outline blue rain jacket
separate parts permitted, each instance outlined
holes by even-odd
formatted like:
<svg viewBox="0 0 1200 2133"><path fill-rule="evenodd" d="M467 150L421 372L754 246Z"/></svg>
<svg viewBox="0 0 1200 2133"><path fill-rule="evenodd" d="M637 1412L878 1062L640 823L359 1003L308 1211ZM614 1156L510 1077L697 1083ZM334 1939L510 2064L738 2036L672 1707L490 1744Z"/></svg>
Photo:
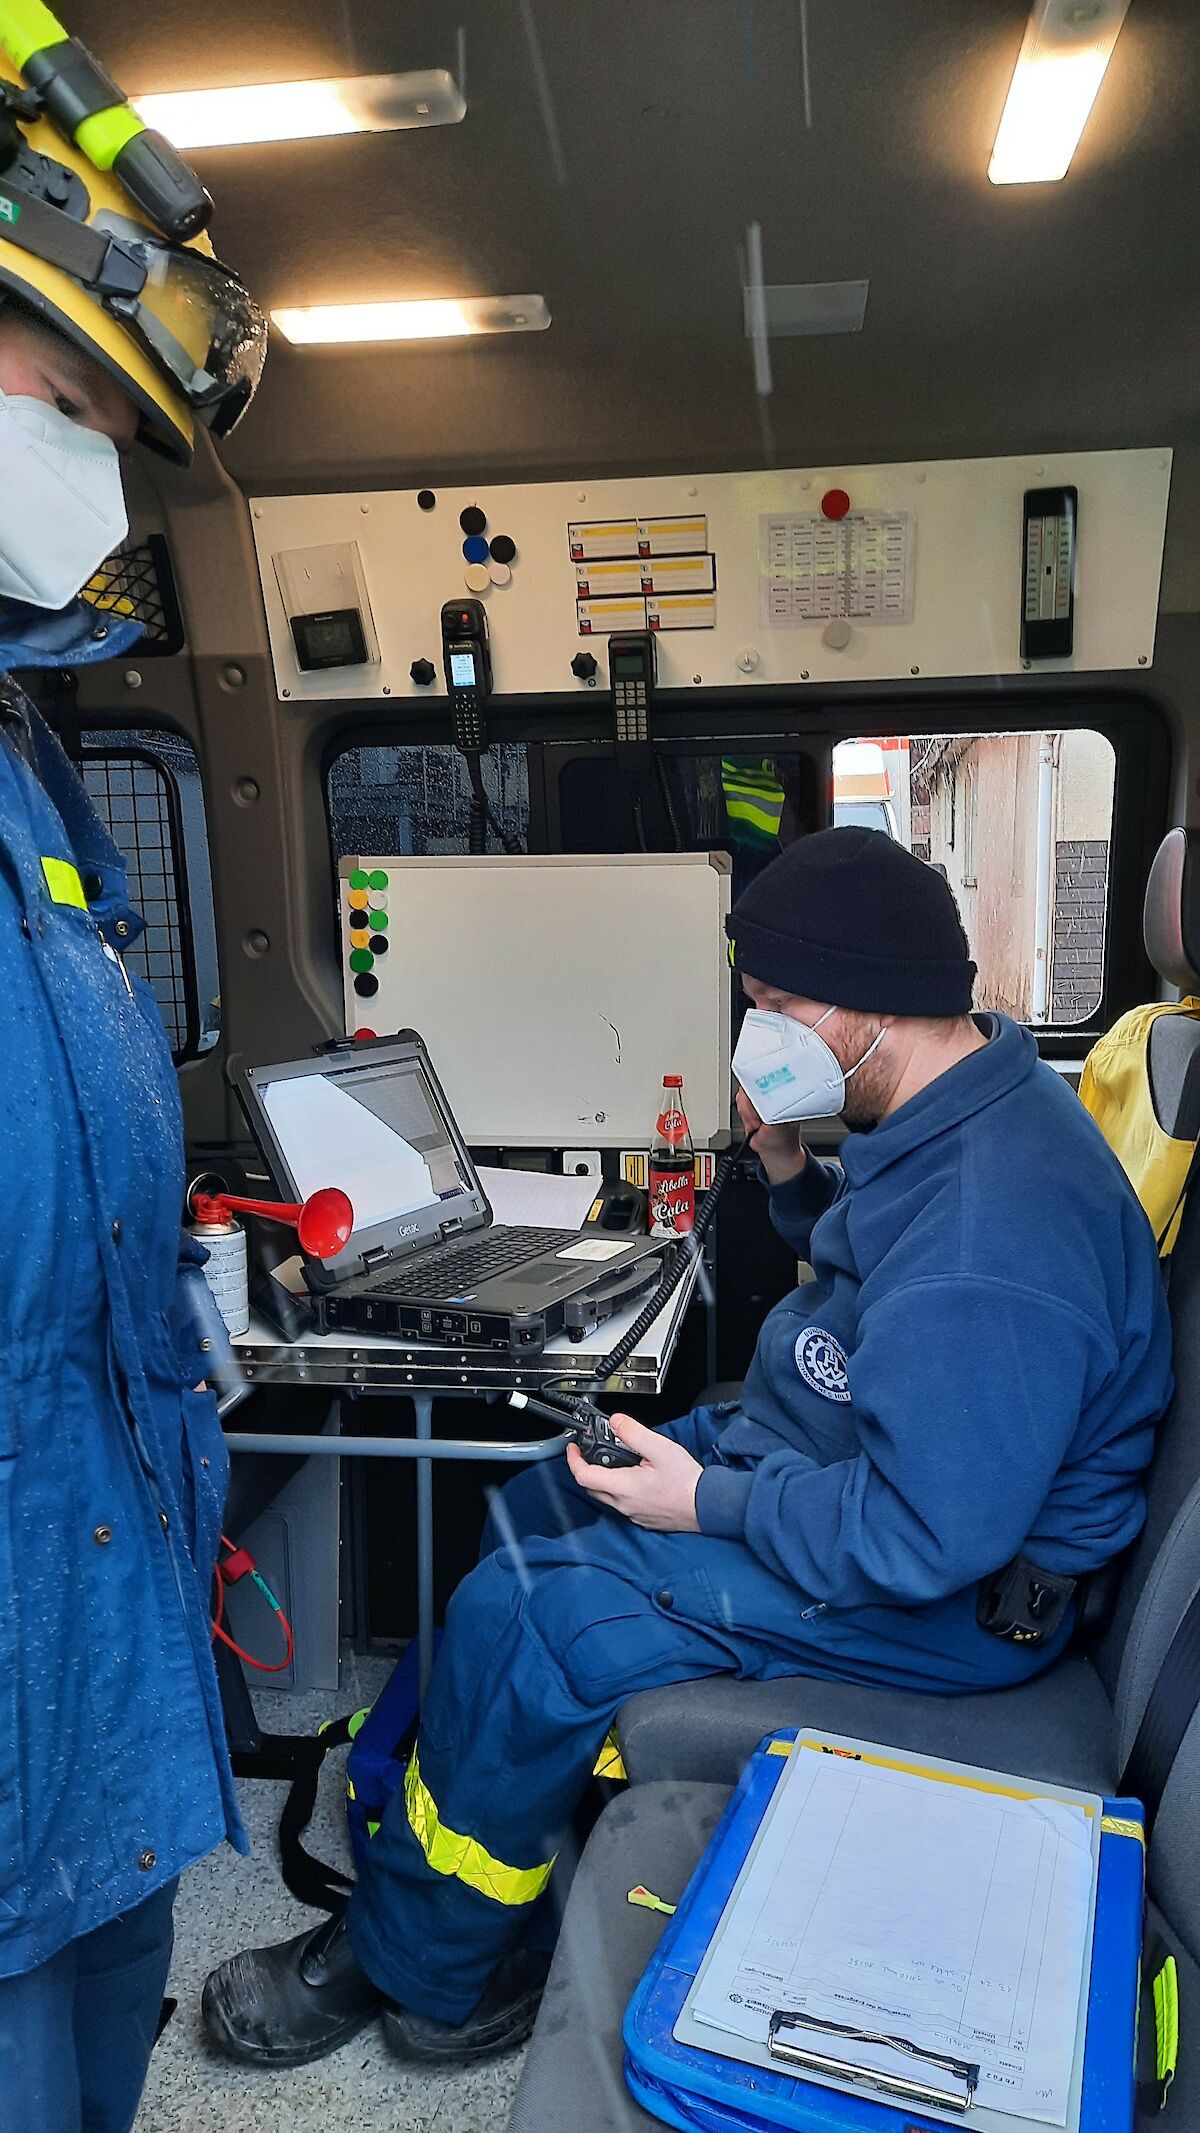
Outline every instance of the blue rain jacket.
<svg viewBox="0 0 1200 2133"><path fill-rule="evenodd" d="M1034 1037L1001 1014L982 1019L991 1041L939 1077L870 1133L851 1133L842 1147L843 1176L819 1161L770 1194L774 1223L815 1274L768 1315L743 1391L698 1485L697 1514L704 1533L743 1540L763 1563L824 1608L846 1613L882 1605L921 1611L933 1637L943 1634L938 1609L961 1616L967 1641L977 1646L973 1588L1020 1552L1045 1568L1074 1576L1102 1565L1134 1540L1146 1515L1143 1477L1172 1387L1170 1325L1152 1230L1119 1165L1076 1096L1038 1056Z"/></svg>
<svg viewBox="0 0 1200 2133"><path fill-rule="evenodd" d="M165 1884L227 1836L243 1850L211 1650L209 1595L228 1470L213 1395L190 1390L206 1373L186 1298L205 1257L180 1230L184 1172L176 1075L153 994L141 979L125 976L119 953L143 929L128 904L124 864L56 742L9 682L0 725L0 996L3 1000L4 1099L0 1115L0 1623L0 1977L24 1972Z"/></svg>

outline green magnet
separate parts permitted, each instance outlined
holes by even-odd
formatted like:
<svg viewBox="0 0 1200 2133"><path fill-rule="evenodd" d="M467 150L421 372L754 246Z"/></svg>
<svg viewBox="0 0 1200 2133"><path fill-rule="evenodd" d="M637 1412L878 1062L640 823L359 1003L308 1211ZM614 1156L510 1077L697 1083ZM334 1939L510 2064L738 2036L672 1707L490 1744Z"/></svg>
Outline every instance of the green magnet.
<svg viewBox="0 0 1200 2133"><path fill-rule="evenodd" d="M365 870L360 868L352 871L349 876L349 887L354 890L366 890L369 885L370 878Z"/></svg>
<svg viewBox="0 0 1200 2133"><path fill-rule="evenodd" d="M362 885L376 891L386 890L388 883L388 875L386 871L381 869L376 869L365 878Z"/></svg>
<svg viewBox="0 0 1200 2133"><path fill-rule="evenodd" d="M385 911L377 910L370 910L367 915L369 927L374 930L383 931L388 928L388 915Z"/></svg>
<svg viewBox="0 0 1200 2133"><path fill-rule="evenodd" d="M358 948L352 951L349 960L351 970L356 973L368 972L372 969L374 958L369 948Z"/></svg>

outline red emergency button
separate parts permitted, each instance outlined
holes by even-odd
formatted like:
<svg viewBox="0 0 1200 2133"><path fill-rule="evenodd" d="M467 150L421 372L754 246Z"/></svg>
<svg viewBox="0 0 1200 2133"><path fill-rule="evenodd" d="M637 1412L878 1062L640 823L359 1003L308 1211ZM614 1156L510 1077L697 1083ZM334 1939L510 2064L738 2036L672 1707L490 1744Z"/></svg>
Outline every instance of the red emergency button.
<svg viewBox="0 0 1200 2133"><path fill-rule="evenodd" d="M843 519L850 511L851 501L847 492L840 488L833 488L824 494L821 501L821 509L824 516L828 519L836 521Z"/></svg>

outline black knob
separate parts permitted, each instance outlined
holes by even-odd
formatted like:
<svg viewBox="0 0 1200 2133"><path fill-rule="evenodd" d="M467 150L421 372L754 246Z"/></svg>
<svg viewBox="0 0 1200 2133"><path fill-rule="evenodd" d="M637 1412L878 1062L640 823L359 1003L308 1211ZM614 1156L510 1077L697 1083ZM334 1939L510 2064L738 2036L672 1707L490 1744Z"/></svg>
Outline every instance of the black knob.
<svg viewBox="0 0 1200 2133"><path fill-rule="evenodd" d="M410 675L413 682L421 687L427 687L433 684L436 677L436 670L434 665L428 658L418 658L411 663L410 670Z"/></svg>
<svg viewBox="0 0 1200 2133"><path fill-rule="evenodd" d="M584 681L590 680L597 674L598 664L596 657L590 653L580 652L573 657L571 663L571 671L579 680Z"/></svg>

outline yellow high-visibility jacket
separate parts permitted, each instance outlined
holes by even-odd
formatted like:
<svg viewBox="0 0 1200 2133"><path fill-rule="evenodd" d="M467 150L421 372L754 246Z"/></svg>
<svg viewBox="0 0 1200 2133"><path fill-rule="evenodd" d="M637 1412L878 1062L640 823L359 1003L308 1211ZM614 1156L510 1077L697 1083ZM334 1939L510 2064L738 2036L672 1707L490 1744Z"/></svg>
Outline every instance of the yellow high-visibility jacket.
<svg viewBox="0 0 1200 2133"><path fill-rule="evenodd" d="M1154 1023L1161 1014L1200 1014L1200 997L1190 996L1177 1003L1152 1003L1127 1012L1095 1045L1084 1066L1079 1093L1126 1172L1158 1238L1162 1256L1168 1256L1176 1241L1182 1214L1182 1194L1196 1143L1167 1134L1155 1115L1148 1070L1150 1035Z"/></svg>

